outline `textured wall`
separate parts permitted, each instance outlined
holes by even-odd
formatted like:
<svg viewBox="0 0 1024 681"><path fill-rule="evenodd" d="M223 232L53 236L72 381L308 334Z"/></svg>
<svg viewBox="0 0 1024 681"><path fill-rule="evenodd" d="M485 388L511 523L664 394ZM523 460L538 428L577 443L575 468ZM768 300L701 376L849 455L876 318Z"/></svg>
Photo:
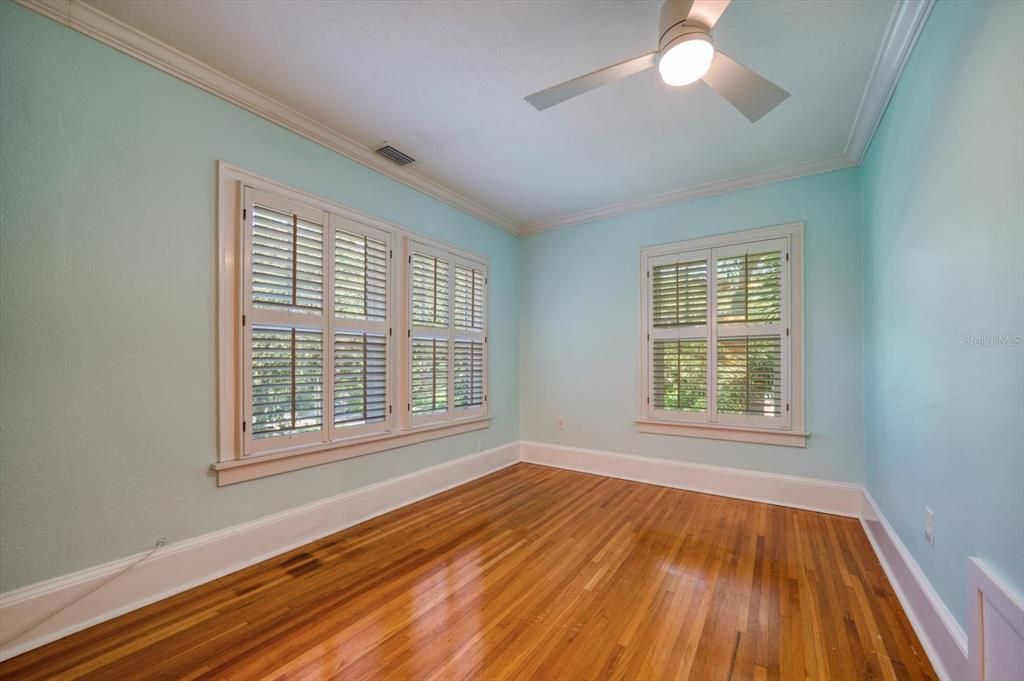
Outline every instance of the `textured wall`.
<svg viewBox="0 0 1024 681"><path fill-rule="evenodd" d="M696 462L855 482L863 480L861 261L858 170L850 169L780 183L547 233L526 240L523 253L521 329L521 425L524 439ZM810 436L807 449L801 449L636 433L640 331L638 281L639 251L646 246L709 235L799 221L805 222L805 320L806 420ZM554 428L557 414L566 418L564 431Z"/></svg>
<svg viewBox="0 0 1024 681"><path fill-rule="evenodd" d="M1024 348L1019 343L976 345L967 337L1024 335L1024 86L1024 2L938 2L927 22L862 169L865 240L865 389L867 482L873 495L938 592L962 624L966 625L966 558L979 555L1020 591L1024 588ZM936 542L929 546L923 534L925 506L935 511Z"/></svg>
<svg viewBox="0 0 1024 681"><path fill-rule="evenodd" d="M180 540L432 465L517 438L519 242L515 238L11 2L0 2L0 225L0 590L6 590L144 550L160 536ZM491 429L219 489L207 468L215 459L215 162L220 159L490 257L491 405L495 420Z"/></svg>

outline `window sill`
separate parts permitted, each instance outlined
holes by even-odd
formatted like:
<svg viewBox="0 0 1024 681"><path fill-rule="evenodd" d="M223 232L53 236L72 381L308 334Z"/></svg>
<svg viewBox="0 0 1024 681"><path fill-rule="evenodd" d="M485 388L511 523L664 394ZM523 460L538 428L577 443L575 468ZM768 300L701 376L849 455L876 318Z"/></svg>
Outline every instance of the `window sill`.
<svg viewBox="0 0 1024 681"><path fill-rule="evenodd" d="M637 431L643 433L700 438L806 448L806 440L810 433L796 430L776 430L717 424L674 422L645 419L636 419Z"/></svg>
<svg viewBox="0 0 1024 681"><path fill-rule="evenodd" d="M428 426L423 426L395 433L382 433L362 437L349 442L333 442L295 452L288 452L251 456L243 459L219 462L210 466L216 473L218 487L365 455L467 432L489 428L491 419L488 415L463 420Z"/></svg>

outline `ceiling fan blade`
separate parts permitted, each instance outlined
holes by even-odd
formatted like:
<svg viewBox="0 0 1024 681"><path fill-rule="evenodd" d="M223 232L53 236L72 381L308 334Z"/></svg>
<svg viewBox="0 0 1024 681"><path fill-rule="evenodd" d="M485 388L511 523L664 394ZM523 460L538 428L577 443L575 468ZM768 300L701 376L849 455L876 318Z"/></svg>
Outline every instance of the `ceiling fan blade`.
<svg viewBox="0 0 1024 681"><path fill-rule="evenodd" d="M646 54L562 83L527 96L525 99L538 110L543 110L603 85L619 80L652 67L655 63L656 51Z"/></svg>
<svg viewBox="0 0 1024 681"><path fill-rule="evenodd" d="M729 5L732 0L694 0L687 19L688 21L695 19L709 28L713 28L716 23Z"/></svg>
<svg viewBox="0 0 1024 681"><path fill-rule="evenodd" d="M721 52L717 52L709 69L703 77L704 82L721 95L753 123L757 121L789 97L789 93L750 69L740 64Z"/></svg>

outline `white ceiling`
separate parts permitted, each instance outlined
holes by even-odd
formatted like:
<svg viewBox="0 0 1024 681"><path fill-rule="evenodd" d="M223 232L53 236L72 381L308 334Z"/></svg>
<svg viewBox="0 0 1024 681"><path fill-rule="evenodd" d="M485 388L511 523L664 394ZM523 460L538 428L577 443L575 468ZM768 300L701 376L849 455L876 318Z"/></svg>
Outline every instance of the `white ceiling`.
<svg viewBox="0 0 1024 681"><path fill-rule="evenodd" d="M522 99L526 94L656 48L659 2L522 1L518 2L327 2L300 0L88 0L89 4L369 147L386 140L418 160L413 167L422 175L520 225L528 225L620 203L844 154L868 78L892 17L896 0L734 0L714 30L716 46L791 92L791 98L754 125L703 84L669 89L653 69L539 113Z"/></svg>

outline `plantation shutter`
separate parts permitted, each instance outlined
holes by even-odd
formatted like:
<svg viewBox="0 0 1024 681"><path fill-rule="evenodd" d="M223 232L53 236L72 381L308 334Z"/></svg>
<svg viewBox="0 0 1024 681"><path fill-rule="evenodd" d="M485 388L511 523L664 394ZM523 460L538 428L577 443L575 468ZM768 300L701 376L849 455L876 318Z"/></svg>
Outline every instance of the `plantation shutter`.
<svg viewBox="0 0 1024 681"><path fill-rule="evenodd" d="M478 264L464 261L455 263L454 274L454 355L453 362L454 406L459 412L457 417L464 417L476 412L483 412L486 395L485 387L486 351L485 316L487 272Z"/></svg>
<svg viewBox="0 0 1024 681"><path fill-rule="evenodd" d="M487 387L486 287L486 266L445 249L410 239L408 264L409 298L409 374L410 396L408 409L412 426L482 415L486 413Z"/></svg>
<svg viewBox="0 0 1024 681"><path fill-rule="evenodd" d="M653 394L652 403L655 409L663 410L704 413L707 408L707 342L703 339L656 339L653 344Z"/></svg>
<svg viewBox="0 0 1024 681"><path fill-rule="evenodd" d="M413 252L411 256L412 324L418 326L437 328L447 328L449 324L448 312L449 308L449 291L450 287L449 274L450 265L445 256Z"/></svg>
<svg viewBox="0 0 1024 681"><path fill-rule="evenodd" d="M321 199L233 172L220 178L218 234L219 412L219 483L226 475L231 482L263 474L266 461L297 457L285 467L302 467L306 461L345 458L351 452L384 449L420 426L429 426L415 435L416 441L484 427L488 410L487 259L408 232ZM260 464L222 475L236 464Z"/></svg>
<svg viewBox="0 0 1024 681"><path fill-rule="evenodd" d="M333 422L336 437L346 437L362 433L386 430L388 425L390 336L388 290L391 247L389 233L332 214L334 238L334 261Z"/></svg>
<svg viewBox="0 0 1024 681"><path fill-rule="evenodd" d="M324 294L326 290L325 239L326 213L267 193L247 188L244 193L246 220L244 260L246 285L243 294L244 324L243 331L246 371L244 432L249 435L246 450L249 454L322 441L325 437L325 340L329 329L324 309Z"/></svg>
<svg viewBox="0 0 1024 681"><path fill-rule="evenodd" d="M446 420L450 410L452 360L451 315L452 267L451 258L447 252L410 240L409 272L410 306L410 391L408 408L413 425Z"/></svg>
<svg viewBox="0 0 1024 681"><path fill-rule="evenodd" d="M252 301L254 307L262 309L284 309L315 312L321 311L323 299L323 269L324 251L322 218L318 221L304 218L295 212L277 210L254 202L252 209Z"/></svg>
<svg viewBox="0 0 1024 681"><path fill-rule="evenodd" d="M698 260L675 262L654 266L651 277L651 283L653 302L653 326L660 328L706 326L707 322L708 280L708 267L707 258L705 254Z"/></svg>
<svg viewBox="0 0 1024 681"><path fill-rule="evenodd" d="M334 351L335 374L334 399L334 421L336 426L352 426L382 423L386 420L387 401L386 390L386 337L379 334L336 332Z"/></svg>
<svg viewBox="0 0 1024 681"><path fill-rule="evenodd" d="M789 237L782 237L675 252L662 248L644 257L646 284L644 296L646 417L658 420L784 429L790 427L789 380Z"/></svg>
<svg viewBox="0 0 1024 681"><path fill-rule="evenodd" d="M454 347L454 406L458 409L467 409L483 406L484 398L484 345L481 341L465 340L456 340Z"/></svg>
<svg viewBox="0 0 1024 681"><path fill-rule="evenodd" d="M258 439L320 431L323 425L322 412L323 368L322 333L317 330L263 326L254 326L252 330L252 436Z"/></svg>
<svg viewBox="0 0 1024 681"><path fill-rule="evenodd" d="M708 407L708 368L709 251L701 250L661 256L650 260L647 272L649 309L647 334L649 387L647 402L654 415L663 418L690 420L705 420Z"/></svg>
<svg viewBox="0 0 1024 681"><path fill-rule="evenodd" d="M411 362L411 411L413 415L434 415L448 412L448 386L449 344L448 339L415 337L412 339Z"/></svg>
<svg viewBox="0 0 1024 681"><path fill-rule="evenodd" d="M788 425L788 406L786 399L788 333L786 303L788 276L786 239L771 240L715 249L715 382L717 419L720 423L781 427Z"/></svg>

